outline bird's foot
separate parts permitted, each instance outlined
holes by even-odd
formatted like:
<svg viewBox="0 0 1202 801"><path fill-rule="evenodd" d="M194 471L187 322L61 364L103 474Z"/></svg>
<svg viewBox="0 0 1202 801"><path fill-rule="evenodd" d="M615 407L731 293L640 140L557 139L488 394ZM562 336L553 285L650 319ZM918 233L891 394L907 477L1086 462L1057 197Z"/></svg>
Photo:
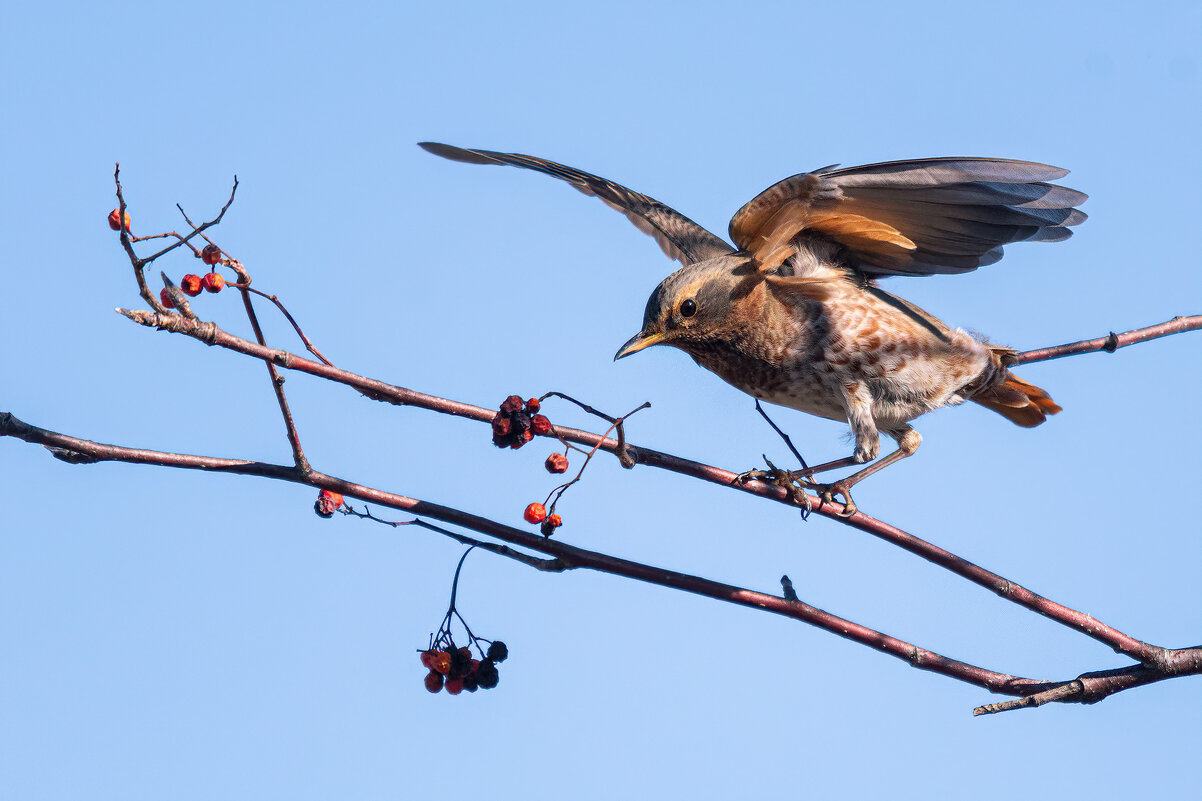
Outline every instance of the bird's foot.
<svg viewBox="0 0 1202 801"><path fill-rule="evenodd" d="M844 510L836 514L841 517L849 518L857 513L858 509L850 494L850 485L845 481L840 481L829 484L811 484L812 488L817 492L822 503L835 503L835 496L842 496Z"/></svg>
<svg viewBox="0 0 1202 801"><path fill-rule="evenodd" d="M776 467L771 461L764 457L768 470L755 469L743 472L736 476L732 483L743 484L750 480L756 480L775 485L785 490L792 502L801 507L803 516L807 515L812 511L813 505L811 497L805 490L822 487L809 479L807 470L787 471Z"/></svg>

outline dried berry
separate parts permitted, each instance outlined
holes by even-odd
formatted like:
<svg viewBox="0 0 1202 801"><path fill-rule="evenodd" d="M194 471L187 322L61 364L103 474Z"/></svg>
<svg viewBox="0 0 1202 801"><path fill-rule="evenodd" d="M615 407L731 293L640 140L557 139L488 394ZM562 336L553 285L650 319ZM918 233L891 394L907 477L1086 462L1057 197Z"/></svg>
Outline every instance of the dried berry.
<svg viewBox="0 0 1202 801"><path fill-rule="evenodd" d="M445 688L448 693L452 695L458 695L464 690L464 682L462 678L448 678L445 683Z"/></svg>
<svg viewBox="0 0 1202 801"><path fill-rule="evenodd" d="M432 657L433 663L433 670L444 675L450 672L452 663L452 659L450 654L444 651L436 651Z"/></svg>
<svg viewBox="0 0 1202 801"><path fill-rule="evenodd" d="M481 662L476 674L476 679L480 688L485 689L491 689L496 687L499 681L499 672L492 660L488 659Z"/></svg>
<svg viewBox="0 0 1202 801"><path fill-rule="evenodd" d="M476 671L473 671L463 678L463 688L469 692L476 692L479 688Z"/></svg>
<svg viewBox="0 0 1202 801"><path fill-rule="evenodd" d="M200 276L193 274L187 274L181 279L179 287L183 292L191 297L197 297L202 291L202 280Z"/></svg>
<svg viewBox="0 0 1202 801"><path fill-rule="evenodd" d="M163 306L168 309L175 308L175 303L168 292L167 288L165 287L160 290L160 300Z"/></svg>
<svg viewBox="0 0 1202 801"><path fill-rule="evenodd" d="M546 458L545 467L549 473L557 474L561 474L567 471L569 464L566 455L559 453L553 453Z"/></svg>
<svg viewBox="0 0 1202 801"><path fill-rule="evenodd" d="M524 518L528 523L535 524L542 522L546 517L546 510L543 504L535 502L528 505L524 512Z"/></svg>
<svg viewBox="0 0 1202 801"><path fill-rule="evenodd" d="M203 276L201 280L203 288L210 293L215 293L220 291L226 284L225 279L219 273L211 272Z"/></svg>
<svg viewBox="0 0 1202 801"><path fill-rule="evenodd" d="M121 222L122 215L120 209L113 209L108 216L108 223L110 228L115 231L121 230L122 227ZM128 212L124 212L124 229L127 233L130 229L130 217Z"/></svg>
<svg viewBox="0 0 1202 801"><path fill-rule="evenodd" d="M424 681L426 689L432 693L437 693L444 687L444 678L442 674L432 670L426 676Z"/></svg>
<svg viewBox="0 0 1202 801"><path fill-rule="evenodd" d="M492 420L492 428L495 437L506 437L511 433L512 423L509 417L499 414Z"/></svg>
<svg viewBox="0 0 1202 801"><path fill-rule="evenodd" d="M322 490L319 495L314 507L317 514L322 517L328 518L332 516L337 509L343 505L344 501L343 496L339 493L333 492L326 490Z"/></svg>
<svg viewBox="0 0 1202 801"><path fill-rule="evenodd" d="M505 643L498 640L491 643L487 651L487 659L497 663L505 661L508 655L508 650Z"/></svg>
<svg viewBox="0 0 1202 801"><path fill-rule="evenodd" d="M513 435L509 446L513 449L517 449L532 440L533 435L528 429L518 434Z"/></svg>
<svg viewBox="0 0 1202 801"><path fill-rule="evenodd" d="M512 414L521 410L523 402L521 398L516 395L511 395L503 402L500 408L500 411L505 414Z"/></svg>
<svg viewBox="0 0 1202 801"><path fill-rule="evenodd" d="M533 414L540 412L541 405L539 399L535 398L531 398L526 401L525 408L528 413Z"/></svg>
<svg viewBox="0 0 1202 801"><path fill-rule="evenodd" d="M200 256L203 262L207 265L214 265L221 261L221 251L215 244L207 244L201 251Z"/></svg>
<svg viewBox="0 0 1202 801"><path fill-rule="evenodd" d="M469 650L465 647L450 651L451 667L447 675L451 678L461 679L469 673L472 669L472 661Z"/></svg>
<svg viewBox="0 0 1202 801"><path fill-rule="evenodd" d="M551 432L552 427L548 418L540 414L535 414L531 419L531 429L535 435L545 435Z"/></svg>

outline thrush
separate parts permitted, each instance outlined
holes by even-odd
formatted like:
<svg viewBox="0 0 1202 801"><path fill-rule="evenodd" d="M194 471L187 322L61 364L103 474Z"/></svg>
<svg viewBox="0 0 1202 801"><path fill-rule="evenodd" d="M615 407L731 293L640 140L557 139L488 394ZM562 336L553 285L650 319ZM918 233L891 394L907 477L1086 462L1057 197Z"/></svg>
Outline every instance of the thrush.
<svg viewBox="0 0 1202 801"><path fill-rule="evenodd" d="M965 273L1000 260L1005 244L1023 241L1050 242L1066 239L1086 215L1075 208L1088 197L1081 192L1050 183L1068 171L1033 162L975 157L952 157L887 162L840 169L838 164L786 178L761 192L734 215L728 230L735 247L664 204L605 179L533 156L420 142L425 151L456 161L527 168L558 178L620 211L683 266L658 284L646 304L641 330L618 350L616 360L654 345L670 345L688 353L697 363L754 398L849 424L856 445L851 456L795 471L751 471L742 477L766 478L788 486L814 488L826 502L842 495L846 514L856 511L849 491L857 482L916 451L922 438L908 423L929 411L971 400L1023 427L1035 427L1062 410L1045 391L1009 373L1015 352L956 328L877 286L882 277ZM811 478L820 472L874 462L838 482L820 485ZM898 442L898 449L878 461L881 431Z"/></svg>

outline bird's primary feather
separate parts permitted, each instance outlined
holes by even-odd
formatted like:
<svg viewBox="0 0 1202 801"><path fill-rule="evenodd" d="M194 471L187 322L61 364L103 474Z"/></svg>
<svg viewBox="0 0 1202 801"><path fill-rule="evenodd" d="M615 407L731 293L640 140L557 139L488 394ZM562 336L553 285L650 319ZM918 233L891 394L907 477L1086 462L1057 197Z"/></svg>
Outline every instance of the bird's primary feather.
<svg viewBox="0 0 1202 801"><path fill-rule="evenodd" d="M461 148L439 143L423 142L418 145L428 152L455 161L478 164L503 164L532 170L561 179L586 195L598 197L609 206L623 214L640 230L654 237L666 255L687 265L730 253L734 249L722 239L673 209L652 198L600 177L560 164L539 158L520 154Z"/></svg>

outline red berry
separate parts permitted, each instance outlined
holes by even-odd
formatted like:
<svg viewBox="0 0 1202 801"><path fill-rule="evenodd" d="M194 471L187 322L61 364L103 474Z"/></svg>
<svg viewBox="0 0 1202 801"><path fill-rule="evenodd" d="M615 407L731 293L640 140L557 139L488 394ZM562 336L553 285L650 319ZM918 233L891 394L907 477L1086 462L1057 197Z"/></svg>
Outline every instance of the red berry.
<svg viewBox="0 0 1202 801"><path fill-rule="evenodd" d="M160 290L160 300L163 306L167 308L175 308L175 304L168 292L167 288L165 287Z"/></svg>
<svg viewBox="0 0 1202 801"><path fill-rule="evenodd" d="M516 395L510 395L501 405L500 410L502 413L509 414L519 411L522 406L522 399Z"/></svg>
<svg viewBox="0 0 1202 801"><path fill-rule="evenodd" d="M436 651L432 658L434 671L440 674L445 674L449 672L451 667L451 658L450 654L444 651Z"/></svg>
<svg viewBox="0 0 1202 801"><path fill-rule="evenodd" d="M108 224L113 231L121 230L121 213L120 209L113 209L108 216ZM124 230L128 233L131 221L128 212L124 212Z"/></svg>
<svg viewBox="0 0 1202 801"><path fill-rule="evenodd" d="M549 433L552 427L548 418L540 414L534 414L531 419L531 429L535 435L544 435Z"/></svg>
<svg viewBox="0 0 1202 801"><path fill-rule="evenodd" d="M338 493L322 489L314 505L315 512L320 516L326 518L331 517L337 509L343 505L344 501L343 496Z"/></svg>
<svg viewBox="0 0 1202 801"><path fill-rule="evenodd" d="M193 274L187 274L180 281L180 288L183 292L191 297L196 297L202 292L202 280L200 276Z"/></svg>
<svg viewBox="0 0 1202 801"><path fill-rule="evenodd" d="M542 523L540 531L545 537L549 537L553 535L556 528L562 526L562 518L557 514L552 514Z"/></svg>
<svg viewBox="0 0 1202 801"><path fill-rule="evenodd" d="M216 245L208 244L202 250L200 255L203 262L207 265L214 265L221 261L221 251Z"/></svg>
<svg viewBox="0 0 1202 801"><path fill-rule="evenodd" d="M435 652L432 650L428 650L421 652L420 657L421 664L425 667L432 670L434 663L433 656Z"/></svg>
<svg viewBox="0 0 1202 801"><path fill-rule="evenodd" d="M561 474L567 471L569 464L566 455L559 453L553 453L546 458L545 467L548 472L555 474Z"/></svg>
<svg viewBox="0 0 1202 801"><path fill-rule="evenodd" d="M444 682L444 678L442 674L432 670L425 676L425 686L428 691L432 693L437 693L443 688Z"/></svg>
<svg viewBox="0 0 1202 801"><path fill-rule="evenodd" d="M447 679L445 683L445 688L448 693L452 695L458 695L464 690L464 682L462 678L454 678L452 679Z"/></svg>
<svg viewBox="0 0 1202 801"><path fill-rule="evenodd" d="M537 524L543 521L546 517L546 510L543 504L535 502L528 505L525 510L524 517L527 522L533 524Z"/></svg>
<svg viewBox="0 0 1202 801"><path fill-rule="evenodd" d="M502 415L499 412L494 418L492 422L493 433L498 437L505 437L509 435L511 431L512 425L510 418Z"/></svg>
<svg viewBox="0 0 1202 801"><path fill-rule="evenodd" d="M531 398L526 401L526 411L531 414L539 413L541 406L539 399L535 398Z"/></svg>
<svg viewBox="0 0 1202 801"><path fill-rule="evenodd" d="M511 449L518 449L528 442L533 438L533 434L528 429L515 436L514 440L510 444Z"/></svg>
<svg viewBox="0 0 1202 801"><path fill-rule="evenodd" d="M202 285L205 290L211 293L219 292L226 284L225 279L219 273L211 272L203 276L201 280Z"/></svg>

